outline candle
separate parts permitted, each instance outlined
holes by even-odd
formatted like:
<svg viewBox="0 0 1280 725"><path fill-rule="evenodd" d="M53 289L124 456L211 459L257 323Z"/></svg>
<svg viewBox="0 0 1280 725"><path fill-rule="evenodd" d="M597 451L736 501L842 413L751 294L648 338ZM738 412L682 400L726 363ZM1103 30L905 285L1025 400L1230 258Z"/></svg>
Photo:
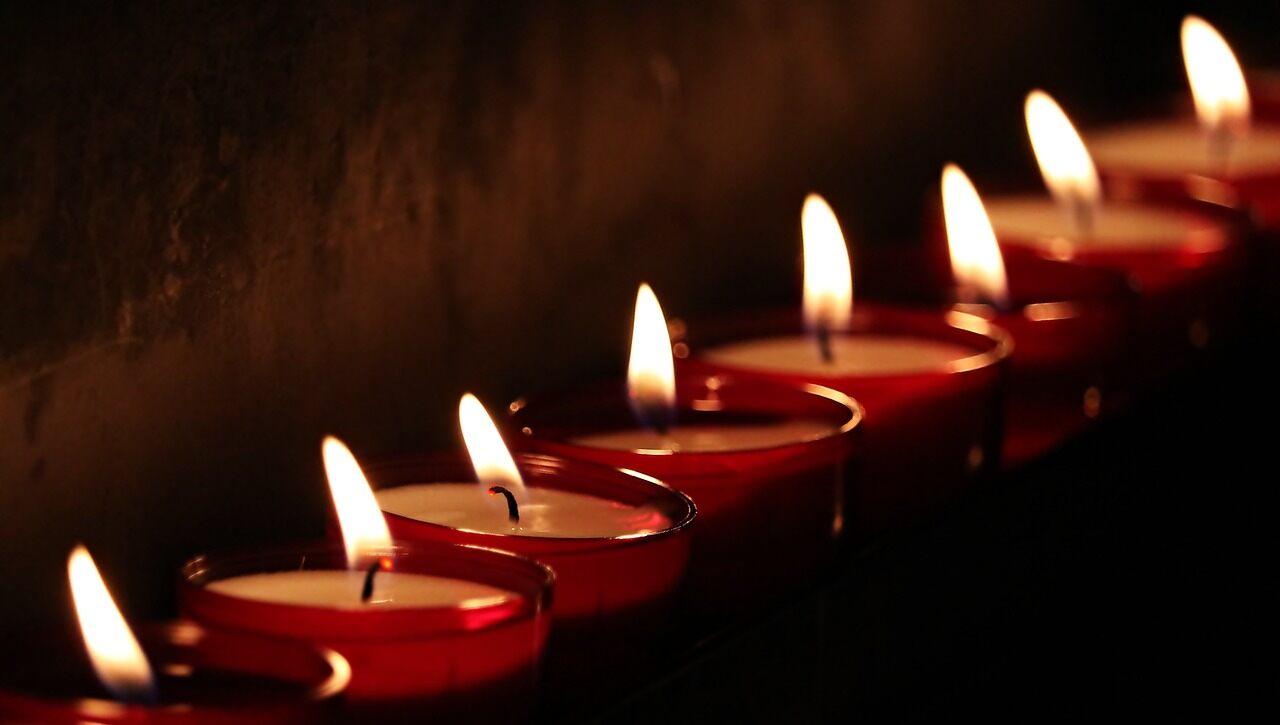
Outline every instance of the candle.
<svg viewBox="0 0 1280 725"><path fill-rule="evenodd" d="M27 657L20 667L9 668L0 691L0 720L7 722L80 723L172 722L177 723L233 723L320 722L333 709L350 678L349 665L333 651L290 641L208 632L188 623L145 627L137 638L114 603L88 551L80 545L68 559L68 576L89 666L82 665L83 656L73 654L74 647L46 638L13 649Z"/></svg>
<svg viewBox="0 0 1280 725"><path fill-rule="evenodd" d="M553 690L566 685L581 700L583 690L599 691L601 678L643 664L685 573L690 549L689 531L696 513L689 498L651 479L606 467L545 456L523 454L513 457L480 401L468 393L459 404L459 420L471 464L445 454L406 456L370 462L368 469L378 487L377 500L397 541L449 542L499 548L529 556L552 567L556 576L556 615L547 660L547 677Z"/></svg>
<svg viewBox="0 0 1280 725"><path fill-rule="evenodd" d="M677 381L665 319L656 298L646 284L638 292L627 386L584 387L567 393L522 399L511 405L513 427L522 431L521 446L537 452L599 463L652 475L690 496L699 508L689 575L689 601L693 612L724 617L751 609L813 573L829 553L842 525L844 476L862 411L850 398L822 388L745 383L721 377L690 376Z"/></svg>
<svg viewBox="0 0 1280 725"><path fill-rule="evenodd" d="M1122 278L1111 276L1111 295L1103 294L1105 281L1089 280L1100 292L1085 299L1059 295L1054 285L1078 292L1087 286L1072 279L1090 275L1089 269L1047 260L1026 260L1012 270L1020 279L1022 291L1012 295L1003 256L978 193L963 171L951 164L942 173L942 196L948 245L956 282L958 307L980 315L1012 333L1017 351L1011 360L1007 392L1004 461L1011 468L1032 461L1084 429L1113 397L1111 387L1129 331L1130 316Z"/></svg>
<svg viewBox="0 0 1280 725"><path fill-rule="evenodd" d="M393 543L386 522L354 456L338 439L328 438L323 447L325 466L344 546L309 546L237 556L197 557L184 567L179 589L184 614L211 629L302 639L331 647L349 659L353 670L348 699L360 717L381 718L420 708L434 716L503 717L518 715L530 709L536 669L549 626L548 609L552 575L546 567L510 554L463 546Z"/></svg>
<svg viewBox="0 0 1280 725"><path fill-rule="evenodd" d="M1001 380L1010 345L1004 332L971 315L904 309L881 305L853 304L852 277L843 235L833 211L817 194L805 200L801 217L804 246L804 315L787 312L754 313L713 324L690 325L676 350L680 369L691 374L732 376L737 379L829 386L856 397L868 410L859 474L847 494L847 516L857 536L866 536L917 518L960 492L998 464L1000 454Z"/></svg>
<svg viewBox="0 0 1280 725"><path fill-rule="evenodd" d="M1233 208L1246 207L1263 226L1273 230L1280 221L1280 126L1251 122L1250 99L1239 64L1223 37L1204 20L1188 15L1182 26L1182 48L1196 112L1196 121L1164 119L1099 131L1089 135L1089 145L1100 172L1115 197L1132 199L1193 200Z"/></svg>
<svg viewBox="0 0 1280 725"><path fill-rule="evenodd" d="M1244 250L1223 218L1190 208L1103 199L1097 173L1088 149L1059 105L1042 91L1032 91L1026 102L1027 129L1043 176L1053 198L1020 195L991 198L986 205L992 225L1026 295L1070 298L1080 303L1098 304L1097 298L1117 299L1114 284L1099 285L1081 271L1052 275L1044 274L1045 258L1095 270L1095 275L1110 272L1123 275L1134 292L1133 335L1124 355L1128 370L1117 370L1112 389L1121 392L1155 388L1199 357L1199 349L1231 335L1238 316L1238 281Z"/></svg>

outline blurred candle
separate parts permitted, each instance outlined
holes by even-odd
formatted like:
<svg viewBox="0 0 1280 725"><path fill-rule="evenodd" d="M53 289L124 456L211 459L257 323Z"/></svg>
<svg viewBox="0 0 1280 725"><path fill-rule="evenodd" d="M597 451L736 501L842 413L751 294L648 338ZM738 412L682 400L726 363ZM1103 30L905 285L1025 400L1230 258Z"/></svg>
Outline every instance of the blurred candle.
<svg viewBox="0 0 1280 725"><path fill-rule="evenodd" d="M1004 459L1007 466L1023 465L1062 443L1099 415L1121 348L1129 330L1126 310L1104 299L1061 296L1052 286L1036 283L1043 279L1069 280L1089 273L1055 261L1024 262L1016 270L1024 284L1018 295L1012 295L1003 257L981 199L970 180L958 166L950 165L943 170L941 187L946 232L956 288L957 308L992 321L1013 335L1015 347L1007 389ZM1078 194L1078 188L1063 192L1073 217L1083 214L1075 205L1097 203L1086 191Z"/></svg>
<svg viewBox="0 0 1280 725"><path fill-rule="evenodd" d="M1028 95L1025 108L1028 133L1041 173L1053 198L1032 194L996 196L985 201L991 223L1011 265L1010 273L1023 295L1033 298L1065 298L1083 302L1102 296L1114 302L1127 295L1134 306L1133 341L1124 354L1131 366L1112 375L1103 399L1126 398L1132 389L1154 387L1196 358L1196 351L1214 337L1226 337L1236 319L1235 289L1243 252L1231 229L1222 219L1186 206L1104 199L1090 152L1064 111L1048 94L1037 90ZM1045 259L1096 270L1093 276L1079 272L1053 276L1045 274ZM1113 284L1098 284L1106 271L1124 278ZM1116 289L1124 282L1138 294L1120 295Z"/></svg>
<svg viewBox="0 0 1280 725"><path fill-rule="evenodd" d="M1197 16L1187 16L1182 25L1182 50L1195 109L1195 119L1165 119L1130 124L1089 134L1089 145L1105 183L1118 198L1196 201L1231 208L1246 209L1268 229L1280 224L1280 126L1252 122L1250 97L1238 62L1224 38L1212 26Z"/></svg>

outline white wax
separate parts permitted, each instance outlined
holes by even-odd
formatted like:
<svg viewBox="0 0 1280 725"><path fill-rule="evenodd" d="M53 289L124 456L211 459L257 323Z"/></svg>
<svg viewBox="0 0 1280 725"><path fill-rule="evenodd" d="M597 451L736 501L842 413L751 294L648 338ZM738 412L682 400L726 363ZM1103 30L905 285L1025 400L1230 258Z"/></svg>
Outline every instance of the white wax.
<svg viewBox="0 0 1280 725"><path fill-rule="evenodd" d="M893 335L858 334L854 335L833 335L830 340L833 360L828 363L822 359L818 345L812 337L799 335L758 339L729 344L701 351L698 356L706 361L740 369L811 375L821 377L897 375L944 371L954 368L962 361L983 354L968 347L957 344L917 337Z"/></svg>
<svg viewBox="0 0 1280 725"><path fill-rule="evenodd" d="M1115 168L1171 175L1192 173L1214 177L1224 173L1240 175L1280 170L1280 127L1255 124L1247 134L1233 140L1225 166L1211 155L1206 133L1193 121L1164 121L1122 127L1090 134L1085 142L1099 168Z"/></svg>
<svg viewBox="0 0 1280 725"><path fill-rule="evenodd" d="M1215 228L1186 213L1162 207L1133 204L1103 204L1096 210L1088 235L1078 238L1074 220L1051 198L1042 196L995 197L986 202L986 208L1000 243L1018 243L1053 249L1065 239L1078 249L1155 250L1184 248L1202 238L1219 238Z"/></svg>
<svg viewBox="0 0 1280 725"><path fill-rule="evenodd" d="M831 423L817 420L796 419L776 423L720 425L676 425L662 435L644 427L592 434L573 438L572 442L582 446L615 450L641 450L697 452L724 452L763 449L820 439L832 435L836 429Z"/></svg>
<svg viewBox="0 0 1280 725"><path fill-rule="evenodd" d="M519 523L510 522L504 497L489 495L484 487L476 483L431 483L399 486L378 491L376 497L382 510L393 514L463 530L494 534L510 534L554 538L576 538L619 537L651 533L670 528L671 519L652 505L633 506L582 493L530 486L528 495L519 505Z"/></svg>
<svg viewBox="0 0 1280 725"><path fill-rule="evenodd" d="M412 608L457 607L468 609L494 605L520 597L518 593L480 583L429 575L383 571L375 575L372 598L367 602L362 602L360 596L366 574L356 570L297 570L246 575L213 581L206 586L209 590L233 597L271 603L348 610L401 609Z"/></svg>

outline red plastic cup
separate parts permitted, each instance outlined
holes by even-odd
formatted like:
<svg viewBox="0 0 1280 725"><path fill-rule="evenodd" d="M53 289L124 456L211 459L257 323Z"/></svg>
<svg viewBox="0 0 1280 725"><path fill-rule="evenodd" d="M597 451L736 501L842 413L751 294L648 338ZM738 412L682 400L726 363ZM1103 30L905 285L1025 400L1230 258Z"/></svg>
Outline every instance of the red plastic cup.
<svg viewBox="0 0 1280 725"><path fill-rule="evenodd" d="M667 524L656 530L613 537L578 538L486 533L455 528L384 511L395 541L468 544L501 549L530 557L552 568L556 576L555 620L548 650L547 676L554 684L586 683L592 670L599 671L602 663L633 664L647 657L660 626L664 623L686 571L691 547L690 529L695 519L695 506L688 497L651 478L585 462L537 454L515 454L515 461L528 488L571 491L633 506L651 506L662 514ZM443 453L367 461L364 470L378 490L403 485L475 480L470 462L458 455ZM477 497L484 495L477 485Z"/></svg>
<svg viewBox="0 0 1280 725"><path fill-rule="evenodd" d="M1005 370L1012 345L1007 333L975 316L857 303L851 328L841 336L884 335L915 337L956 344L973 351L947 367L917 373L866 375L812 375L741 366L729 366L698 357L701 350L736 341L803 334L804 327L798 310L744 315L715 324L687 326L684 338L677 347L677 374L684 376L727 376L737 379L791 385L822 385L856 397L866 410L864 437L860 444L857 476L850 481L846 515L853 536L860 539L921 518L998 468L1002 444L1002 407Z"/></svg>
<svg viewBox="0 0 1280 725"><path fill-rule="evenodd" d="M518 447L559 457L584 460L650 475L689 495L698 507L686 597L693 613L727 617L749 611L816 573L831 551L842 524L844 485L862 411L857 403L841 393L812 385L787 385L742 381L726 376L679 376L677 381L677 426L736 426L814 420L829 425L829 433L813 439L792 440L765 447L715 451L621 450L580 443L582 436L638 428L627 402L625 384L617 383L518 400L509 407Z"/></svg>
<svg viewBox="0 0 1280 725"><path fill-rule="evenodd" d="M151 704L125 704L112 700L96 679L80 642L40 642L12 648L11 668L0 691L0 721L22 723L92 723L96 724L155 723L230 725L234 723L309 723L326 721L335 715L351 675L345 659L332 650L297 641L224 632L211 632L188 622L143 626L136 631L157 679L158 702Z"/></svg>
<svg viewBox="0 0 1280 725"><path fill-rule="evenodd" d="M352 679L347 693L348 705L359 717L386 719L405 717L464 717L469 720L494 720L525 715L534 705L537 671L550 623L549 611L554 576L548 567L512 554L487 549L441 544L399 544L379 554L391 571L444 577L480 583L512 591L519 596L481 607L421 607L365 610L273 603L232 596L207 588L211 582L244 575L303 570L345 570L346 555L341 546L325 544L238 555L196 557L182 568L179 586L181 612L211 630L269 635L306 641L338 651L351 663Z"/></svg>

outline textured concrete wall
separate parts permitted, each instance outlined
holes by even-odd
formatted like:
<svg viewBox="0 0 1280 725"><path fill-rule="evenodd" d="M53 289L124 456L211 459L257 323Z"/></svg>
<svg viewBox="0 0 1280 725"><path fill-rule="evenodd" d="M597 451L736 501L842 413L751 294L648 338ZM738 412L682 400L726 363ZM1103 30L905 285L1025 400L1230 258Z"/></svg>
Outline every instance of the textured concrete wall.
<svg viewBox="0 0 1280 725"><path fill-rule="evenodd" d="M318 476L318 438L333 431L366 453L452 443L452 409L459 391L475 388L493 404L524 390L615 372L624 358L629 307L637 280L651 279L672 312L699 312L794 297L796 209L810 187L828 190L859 241L900 237L913 229L925 191L946 158L991 172L1027 161L1019 126L1020 95L1035 82L1075 95L1082 114L1104 115L1177 84L1176 15L1134 51L1118 38L1153 18L1117 10L1101 44L1071 36L1097 29L1097 16L1070 4L1044 1L872 0L867 2L447 3L56 3L0 9L0 508L0 610L13 627L61 615L63 556L75 539L89 543L132 612L163 612L174 565L198 550L289 538L320 531L326 497ZM1131 76L1106 72L1117 58L1135 63Z"/></svg>

